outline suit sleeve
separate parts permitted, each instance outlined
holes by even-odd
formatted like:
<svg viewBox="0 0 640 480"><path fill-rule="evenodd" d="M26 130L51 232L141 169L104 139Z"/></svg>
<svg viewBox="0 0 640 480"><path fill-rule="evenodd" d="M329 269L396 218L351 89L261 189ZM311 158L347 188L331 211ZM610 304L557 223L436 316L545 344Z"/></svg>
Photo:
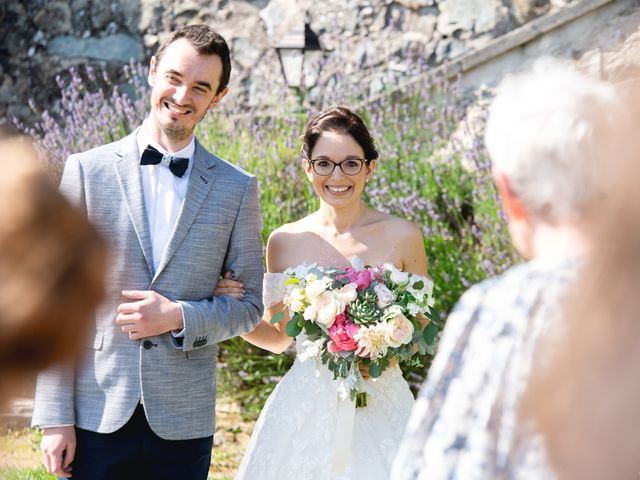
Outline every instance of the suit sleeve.
<svg viewBox="0 0 640 480"><path fill-rule="evenodd" d="M73 364L68 363L57 365L41 373L38 377L34 402L34 409L32 419L32 426L45 426L49 427L75 424L74 395L75 374ZM77 158L73 155L67 158L59 190L77 207L86 212L84 196L84 182L82 168Z"/></svg>
<svg viewBox="0 0 640 480"><path fill-rule="evenodd" d="M256 178L251 177L247 183L231 235L224 264L223 271L233 271L236 279L243 283L246 292L243 298L239 300L226 296L214 297L210 300L193 301L181 301L184 319L184 338L171 338L175 345L182 348L186 351L212 344L252 331L260 321L263 313L262 294L263 266L262 262L261 215Z"/></svg>

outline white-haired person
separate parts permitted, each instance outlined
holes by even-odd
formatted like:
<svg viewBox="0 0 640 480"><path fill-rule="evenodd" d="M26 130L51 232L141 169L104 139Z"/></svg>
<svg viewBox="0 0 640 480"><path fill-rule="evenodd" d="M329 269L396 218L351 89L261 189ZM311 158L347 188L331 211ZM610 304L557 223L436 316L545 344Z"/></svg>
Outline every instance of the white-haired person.
<svg viewBox="0 0 640 480"><path fill-rule="evenodd" d="M562 328L561 305L563 297L575 280L589 248L589 226L594 205L605 197L607 186L607 161L618 141L619 131L615 128L623 105L612 85L583 76L555 61L545 60L536 64L531 72L506 77L500 85L490 108L485 138L493 168L494 179L507 217L513 246L527 261L473 287L463 295L447 320L434 361L414 407L392 470L392 479L460 479L555 478L547 464L543 441L523 423L518 422L521 396L532 371L544 364L545 359L537 354L541 335Z"/></svg>

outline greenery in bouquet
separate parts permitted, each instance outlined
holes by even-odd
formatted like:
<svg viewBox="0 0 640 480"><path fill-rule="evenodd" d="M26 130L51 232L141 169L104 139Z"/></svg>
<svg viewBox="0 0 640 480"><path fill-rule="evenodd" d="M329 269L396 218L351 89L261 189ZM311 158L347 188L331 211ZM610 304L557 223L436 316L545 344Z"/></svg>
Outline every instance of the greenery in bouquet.
<svg viewBox="0 0 640 480"><path fill-rule="evenodd" d="M439 319L434 306L432 281L423 276L401 271L389 263L377 267L365 266L356 258L352 266L345 269L321 269L314 266L304 271L297 269L286 272L284 303L290 314L285 330L289 336L296 337L304 330L306 356L318 359L332 372L334 379L339 379L339 392L344 399L348 394L359 407L366 406L366 396L363 390L360 364L364 365L370 377L376 380L394 360L421 364L417 353L434 355ZM271 319L274 323L282 320L284 312Z"/></svg>

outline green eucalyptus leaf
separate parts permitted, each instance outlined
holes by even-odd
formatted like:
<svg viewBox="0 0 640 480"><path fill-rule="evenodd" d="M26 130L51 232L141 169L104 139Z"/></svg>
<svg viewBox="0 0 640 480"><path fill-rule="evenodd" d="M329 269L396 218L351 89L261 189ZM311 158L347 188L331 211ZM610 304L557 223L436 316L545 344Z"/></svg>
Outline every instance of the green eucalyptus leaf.
<svg viewBox="0 0 640 480"><path fill-rule="evenodd" d="M424 283L421 279L413 284L413 288L416 290L422 290L424 287Z"/></svg>
<svg viewBox="0 0 640 480"><path fill-rule="evenodd" d="M275 324L280 322L284 317L285 315L283 311L280 311L271 317L270 322L271 324Z"/></svg>
<svg viewBox="0 0 640 480"><path fill-rule="evenodd" d="M302 329L302 327L301 327L296 319L292 319L286 324L285 328L285 332L288 336L293 337L295 337L301 333Z"/></svg>
<svg viewBox="0 0 640 480"><path fill-rule="evenodd" d="M369 367L369 375L373 378L377 378L381 375L382 371L382 368L380 364L376 362L372 362L370 366Z"/></svg>
<svg viewBox="0 0 640 480"><path fill-rule="evenodd" d="M430 323L424 328L423 335L427 345L431 345L434 344L438 332L438 328L436 324L432 322L428 322Z"/></svg>

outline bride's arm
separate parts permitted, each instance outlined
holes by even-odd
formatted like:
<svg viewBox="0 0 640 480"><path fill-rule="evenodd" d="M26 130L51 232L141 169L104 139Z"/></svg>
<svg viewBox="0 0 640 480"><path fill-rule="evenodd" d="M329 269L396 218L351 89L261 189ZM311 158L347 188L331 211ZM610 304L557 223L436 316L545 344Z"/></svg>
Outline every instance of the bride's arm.
<svg viewBox="0 0 640 480"><path fill-rule="evenodd" d="M422 234L418 227L410 222L406 221L404 222L403 234L399 236L400 240L400 250L402 257L402 271L409 272L427 277L428 263ZM420 315L418 319L424 328L428 324L428 319Z"/></svg>
<svg viewBox="0 0 640 480"><path fill-rule="evenodd" d="M254 330L242 336L243 339L260 348L276 353L282 353L291 343L293 339L285 334L285 327L290 317L281 302L266 309L262 320ZM277 230L272 233L267 242L266 253L267 272L283 272L286 267L283 262L286 249L282 244L282 237ZM213 295L229 295L238 298L242 296L243 291L241 283L231 279L229 274L219 281ZM271 324L271 318L281 311L285 314L282 320L275 324Z"/></svg>

